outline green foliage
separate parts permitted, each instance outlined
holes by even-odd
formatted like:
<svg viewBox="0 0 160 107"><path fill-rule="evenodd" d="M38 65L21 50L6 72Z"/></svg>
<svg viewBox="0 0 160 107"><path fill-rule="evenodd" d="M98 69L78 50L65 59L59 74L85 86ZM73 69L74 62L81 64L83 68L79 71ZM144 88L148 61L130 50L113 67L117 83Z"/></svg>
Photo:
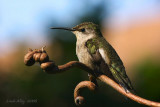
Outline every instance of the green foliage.
<svg viewBox="0 0 160 107"><path fill-rule="evenodd" d="M160 98L160 84L159 86L160 77L159 79L160 73L160 61L150 60L146 60L136 67L137 68L136 71L138 72L137 77L136 83L137 85L137 91L140 95L144 96L145 94L145 98L156 100L158 101Z"/></svg>

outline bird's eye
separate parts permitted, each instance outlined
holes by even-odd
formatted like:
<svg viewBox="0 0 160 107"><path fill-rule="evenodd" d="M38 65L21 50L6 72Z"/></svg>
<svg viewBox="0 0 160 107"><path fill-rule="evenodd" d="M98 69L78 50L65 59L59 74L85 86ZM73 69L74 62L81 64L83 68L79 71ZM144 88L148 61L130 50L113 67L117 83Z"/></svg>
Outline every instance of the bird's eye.
<svg viewBox="0 0 160 107"><path fill-rule="evenodd" d="M85 28L83 28L82 27L81 32L85 32Z"/></svg>

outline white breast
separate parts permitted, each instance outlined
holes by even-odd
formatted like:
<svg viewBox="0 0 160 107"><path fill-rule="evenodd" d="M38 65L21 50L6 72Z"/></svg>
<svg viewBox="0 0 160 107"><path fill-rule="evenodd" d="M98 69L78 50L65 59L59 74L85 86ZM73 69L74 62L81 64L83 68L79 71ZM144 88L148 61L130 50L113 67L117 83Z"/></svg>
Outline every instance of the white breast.
<svg viewBox="0 0 160 107"><path fill-rule="evenodd" d="M87 46L86 48L85 43L89 40L87 39L91 39L91 36L87 35L89 36L84 38L86 39L82 38L77 37L79 38L77 38L76 49L76 53L79 60L81 62L87 65L92 68L93 67L92 58L88 51Z"/></svg>
<svg viewBox="0 0 160 107"><path fill-rule="evenodd" d="M89 54L86 46L82 44L78 44L76 48L76 53L79 60L79 61L84 63L84 58L87 59L91 57L90 54Z"/></svg>

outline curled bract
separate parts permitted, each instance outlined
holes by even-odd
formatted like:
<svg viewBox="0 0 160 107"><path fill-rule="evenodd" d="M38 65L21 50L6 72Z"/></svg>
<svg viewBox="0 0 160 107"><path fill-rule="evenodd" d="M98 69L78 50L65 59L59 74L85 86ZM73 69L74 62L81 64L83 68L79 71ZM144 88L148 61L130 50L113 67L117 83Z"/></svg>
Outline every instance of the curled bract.
<svg viewBox="0 0 160 107"><path fill-rule="evenodd" d="M43 49L36 50L38 49L35 50L29 49L28 52L24 57L24 61L25 65L30 66L32 66L35 62L39 62L41 66L41 67L44 71L48 72L56 68L57 68L54 62L49 60L49 57L47 53L44 49L44 47L41 48Z"/></svg>
<svg viewBox="0 0 160 107"><path fill-rule="evenodd" d="M80 106L85 104L85 100L83 96L77 96L75 99L75 104L78 106Z"/></svg>
<svg viewBox="0 0 160 107"><path fill-rule="evenodd" d="M50 73L55 73L53 72L58 73L55 71L58 71L58 68L53 61L48 61L50 62L41 63L41 67L45 72Z"/></svg>
<svg viewBox="0 0 160 107"><path fill-rule="evenodd" d="M30 49L29 48L28 52L24 57L24 61L25 65L30 66L32 66L35 62L35 61L33 57L34 53L35 55L35 51L34 51Z"/></svg>
<svg viewBox="0 0 160 107"><path fill-rule="evenodd" d="M97 88L97 87L93 82L89 81L83 81L79 83L76 87L74 91L74 96L75 104L79 106L83 105L85 103L85 99L84 98L81 94L81 92L83 88L87 88L91 91L95 91Z"/></svg>
<svg viewBox="0 0 160 107"><path fill-rule="evenodd" d="M43 53L42 51L40 58L39 59L41 63L49 61L49 57L47 53L44 51Z"/></svg>

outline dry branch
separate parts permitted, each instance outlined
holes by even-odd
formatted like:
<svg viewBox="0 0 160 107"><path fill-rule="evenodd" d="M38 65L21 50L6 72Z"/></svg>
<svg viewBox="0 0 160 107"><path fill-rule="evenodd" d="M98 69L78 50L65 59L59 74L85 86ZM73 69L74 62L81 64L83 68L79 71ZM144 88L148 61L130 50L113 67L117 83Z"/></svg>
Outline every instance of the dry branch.
<svg viewBox="0 0 160 107"><path fill-rule="evenodd" d="M33 50L29 49L28 53L24 56L24 62L27 66L31 66L32 65L36 62L39 62L41 66L42 69L47 73L51 74L60 73L69 70L70 68L77 67L85 71L86 71L94 76L101 81L107 84L116 90L123 95L131 99L132 100L144 105L151 106L153 106L160 107L160 103L158 102L151 101L140 97L129 92L127 94L126 92L121 86L107 76L102 74L96 74L95 76L95 72L90 68L84 64L80 62L76 61L71 61L63 65L56 66L54 62L49 60L49 58L45 50L44 51L44 47L42 47L42 49L37 50ZM91 90L95 90L96 89L96 85L93 83L89 81L84 81L80 83L76 86L74 93L75 102L78 106L79 105L83 104L84 100L84 99L80 94L81 89L86 87Z"/></svg>

